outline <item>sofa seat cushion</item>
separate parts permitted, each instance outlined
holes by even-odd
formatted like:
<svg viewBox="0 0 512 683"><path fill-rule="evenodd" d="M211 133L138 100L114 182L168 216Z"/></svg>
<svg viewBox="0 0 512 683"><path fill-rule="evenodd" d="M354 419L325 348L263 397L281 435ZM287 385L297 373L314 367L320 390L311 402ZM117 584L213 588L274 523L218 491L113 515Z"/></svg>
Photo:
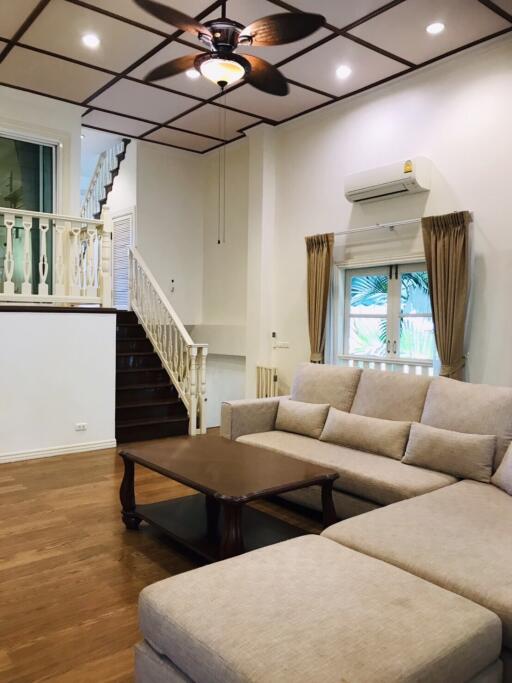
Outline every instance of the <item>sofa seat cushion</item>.
<svg viewBox="0 0 512 683"><path fill-rule="evenodd" d="M430 377L386 371L370 370L363 370L352 406L351 412L369 417L413 422L419 421L422 413L428 388L431 381Z"/></svg>
<svg viewBox="0 0 512 683"><path fill-rule="evenodd" d="M420 421L424 424L443 429L475 434L491 434L498 436L495 464L494 470L498 467L512 438L512 387L505 387L473 384L445 378L435 378L431 383L428 390L423 413Z"/></svg>
<svg viewBox="0 0 512 683"><path fill-rule="evenodd" d="M294 377L291 390L291 400L315 403L328 404L340 410L350 411L362 371L362 369L329 365L306 363L299 366Z"/></svg>
<svg viewBox="0 0 512 683"><path fill-rule="evenodd" d="M241 436L238 441L280 452L300 459L330 467L336 470L340 476L334 483L335 488L380 504L385 505L428 492L454 483L458 480L449 475L405 464L390 458L323 442L308 437L277 431Z"/></svg>
<svg viewBox="0 0 512 683"><path fill-rule="evenodd" d="M489 484L466 480L426 495L340 522L323 531L325 536L342 544L393 564L449 590L464 596L490 609L500 616L503 623L504 643L512 648L512 544L510 537L512 526L512 499L503 491Z"/></svg>
<svg viewBox="0 0 512 683"><path fill-rule="evenodd" d="M163 580L144 589L140 595L139 611L141 632L153 648L170 659L177 668L194 681L213 683L321 682L326 683L445 683L449 681L467 681L498 659L501 643L501 627L498 617L485 609L396 568L317 536L304 536Z"/></svg>

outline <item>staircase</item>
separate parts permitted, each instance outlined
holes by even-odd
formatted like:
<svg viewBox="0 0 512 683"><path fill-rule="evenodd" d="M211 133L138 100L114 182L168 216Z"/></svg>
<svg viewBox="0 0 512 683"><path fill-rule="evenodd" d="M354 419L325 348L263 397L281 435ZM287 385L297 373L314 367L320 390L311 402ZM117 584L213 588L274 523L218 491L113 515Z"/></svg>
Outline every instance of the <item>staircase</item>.
<svg viewBox="0 0 512 683"><path fill-rule="evenodd" d="M135 313L130 311L118 311L116 333L116 440L120 443L153 439L177 435L188 434L189 422L187 411L153 347Z"/></svg>
<svg viewBox="0 0 512 683"><path fill-rule="evenodd" d="M113 187L114 180L119 173L120 166L126 155L126 149L131 140L127 138L123 138L122 142L105 151L100 155L83 201L81 209L81 217L99 219L104 205L106 204L108 196Z"/></svg>

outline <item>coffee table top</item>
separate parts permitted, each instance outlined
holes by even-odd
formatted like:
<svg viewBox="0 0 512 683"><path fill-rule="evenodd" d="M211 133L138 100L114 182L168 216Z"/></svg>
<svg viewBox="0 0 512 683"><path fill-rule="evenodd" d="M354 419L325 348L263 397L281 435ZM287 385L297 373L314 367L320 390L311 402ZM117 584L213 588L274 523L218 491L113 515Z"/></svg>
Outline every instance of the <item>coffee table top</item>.
<svg viewBox="0 0 512 683"><path fill-rule="evenodd" d="M123 457L206 494L233 503L242 503L265 496L277 494L336 479L338 475L334 470L277 453L270 450L241 443L218 436L205 435L193 437L178 437L133 448L124 449L119 452Z"/></svg>

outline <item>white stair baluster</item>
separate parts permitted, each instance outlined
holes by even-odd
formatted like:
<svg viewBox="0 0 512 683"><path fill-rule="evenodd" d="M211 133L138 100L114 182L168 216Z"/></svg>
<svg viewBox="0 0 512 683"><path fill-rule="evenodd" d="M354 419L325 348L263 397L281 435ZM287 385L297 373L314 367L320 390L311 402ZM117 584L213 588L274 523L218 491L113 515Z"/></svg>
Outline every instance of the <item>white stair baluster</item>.
<svg viewBox="0 0 512 683"><path fill-rule="evenodd" d="M31 277L32 265L31 253L32 255L31 244L31 240L32 218L28 216L23 216L24 238L23 272L24 278L21 289L21 294L24 296L30 296L32 293Z"/></svg>
<svg viewBox="0 0 512 683"><path fill-rule="evenodd" d="M66 224L62 221L56 221L55 226L55 237L56 241L55 248L55 265L54 273L55 283L54 294L57 296L65 296L65 279L64 256L64 236L66 228Z"/></svg>
<svg viewBox="0 0 512 683"><path fill-rule="evenodd" d="M43 296L48 296L49 291L47 281L46 283L49 267L47 253L47 235L50 225L49 220L45 218L40 218L39 226L40 236L40 247L39 270L39 276L38 295Z"/></svg>
<svg viewBox="0 0 512 683"><path fill-rule="evenodd" d="M4 277L3 294L15 294L15 287L12 281L14 270L14 258L12 236L12 232L15 221L14 215L10 214L4 214L4 221L6 228L6 248L4 260Z"/></svg>

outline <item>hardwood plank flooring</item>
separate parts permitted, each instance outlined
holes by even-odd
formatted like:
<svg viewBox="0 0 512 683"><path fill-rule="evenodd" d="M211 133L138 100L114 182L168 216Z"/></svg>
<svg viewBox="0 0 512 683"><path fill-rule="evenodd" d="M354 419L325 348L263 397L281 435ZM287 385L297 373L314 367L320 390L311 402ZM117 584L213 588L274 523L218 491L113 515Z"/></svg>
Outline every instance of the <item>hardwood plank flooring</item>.
<svg viewBox="0 0 512 683"><path fill-rule="evenodd" d="M144 526L138 532L127 531L121 521L118 494L122 473L122 463L114 449L0 465L0 683L127 683L133 681L133 646L140 638L137 623L137 601L140 590L148 584L197 567L200 563L196 557ZM191 490L145 469L136 468L136 492L138 502L148 502L190 494ZM255 505L315 534L320 531L320 524L310 517L272 503L262 502Z"/></svg>

